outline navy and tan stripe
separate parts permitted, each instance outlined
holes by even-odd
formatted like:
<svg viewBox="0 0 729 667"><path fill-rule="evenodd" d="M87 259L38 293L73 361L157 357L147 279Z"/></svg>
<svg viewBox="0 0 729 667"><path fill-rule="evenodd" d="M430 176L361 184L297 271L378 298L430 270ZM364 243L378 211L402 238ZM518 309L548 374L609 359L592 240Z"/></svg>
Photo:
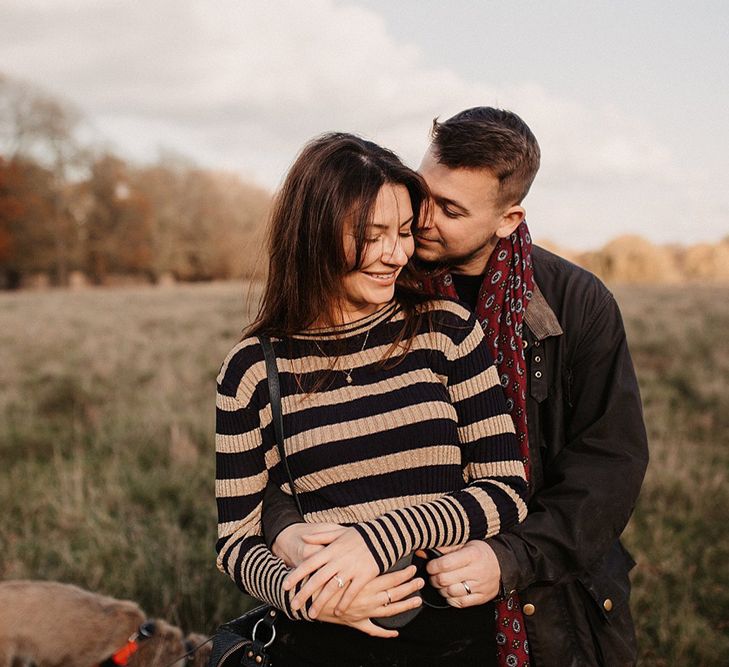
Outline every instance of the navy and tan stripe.
<svg viewBox="0 0 729 667"><path fill-rule="evenodd" d="M288 463L293 473L306 521L339 523L356 527L382 572L413 549L459 544L473 538L483 538L519 521L526 513L524 473L498 377L480 327L470 312L454 302L436 301L404 358L399 351L385 364L380 363L402 323L402 313L395 304L344 327L312 331L274 342L281 384ZM260 517L264 491L269 479L289 494L288 484L274 439L263 354L258 339L246 339L230 351L218 375L216 454L216 496L219 515L218 564L243 590L280 608L292 618L306 618L306 610L294 613L289 609L292 593L284 594L282 584L288 568L264 546ZM333 369L328 355L339 355ZM319 383L318 391L301 391Z"/></svg>

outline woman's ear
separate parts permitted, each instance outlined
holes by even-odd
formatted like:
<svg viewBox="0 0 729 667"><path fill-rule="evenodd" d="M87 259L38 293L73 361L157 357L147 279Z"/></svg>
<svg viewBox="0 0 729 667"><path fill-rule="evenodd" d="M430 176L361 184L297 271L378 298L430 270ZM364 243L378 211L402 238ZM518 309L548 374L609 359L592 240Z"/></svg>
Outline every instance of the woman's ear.
<svg viewBox="0 0 729 667"><path fill-rule="evenodd" d="M499 225L496 231L496 235L500 238L506 238L513 233L525 218L526 212L522 206L518 205L512 205L503 214Z"/></svg>

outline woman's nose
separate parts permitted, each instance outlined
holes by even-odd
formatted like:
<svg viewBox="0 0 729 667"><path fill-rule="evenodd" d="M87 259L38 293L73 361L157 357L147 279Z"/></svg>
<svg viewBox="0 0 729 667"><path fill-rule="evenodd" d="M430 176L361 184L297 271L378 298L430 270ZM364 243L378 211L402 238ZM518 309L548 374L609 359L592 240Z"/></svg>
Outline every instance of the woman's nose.
<svg viewBox="0 0 729 667"><path fill-rule="evenodd" d="M400 266L404 266L408 262L409 258L403 247L402 239L399 235L388 250L386 242L383 242L383 252L382 257L383 261Z"/></svg>

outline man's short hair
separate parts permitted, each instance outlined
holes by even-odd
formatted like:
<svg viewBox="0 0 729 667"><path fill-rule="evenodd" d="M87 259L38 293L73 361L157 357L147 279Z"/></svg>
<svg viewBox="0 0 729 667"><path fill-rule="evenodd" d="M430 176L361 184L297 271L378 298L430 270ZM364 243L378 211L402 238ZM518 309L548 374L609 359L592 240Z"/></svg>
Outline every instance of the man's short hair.
<svg viewBox="0 0 729 667"><path fill-rule="evenodd" d="M524 121L513 112L489 107L475 107L461 112L441 123L434 119L431 134L433 150L437 161L449 168L489 169L499 180L499 202L505 205L519 204L526 196L539 168L540 162L540 148L534 135Z"/></svg>

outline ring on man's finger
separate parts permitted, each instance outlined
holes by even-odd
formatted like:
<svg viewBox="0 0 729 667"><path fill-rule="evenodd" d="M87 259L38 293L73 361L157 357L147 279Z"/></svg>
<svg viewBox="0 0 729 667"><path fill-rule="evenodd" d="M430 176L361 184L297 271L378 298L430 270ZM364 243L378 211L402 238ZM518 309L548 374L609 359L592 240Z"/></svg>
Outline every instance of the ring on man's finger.
<svg viewBox="0 0 729 667"><path fill-rule="evenodd" d="M336 575L333 578L337 583L340 589L344 587L344 581L340 576Z"/></svg>
<svg viewBox="0 0 729 667"><path fill-rule="evenodd" d="M466 582L467 581L463 581L461 582L468 595L472 594L472 591L470 587Z"/></svg>
<svg viewBox="0 0 729 667"><path fill-rule="evenodd" d="M392 602L391 596L389 590L386 589L385 591L387 598L387 602L382 606L387 606L391 604Z"/></svg>

